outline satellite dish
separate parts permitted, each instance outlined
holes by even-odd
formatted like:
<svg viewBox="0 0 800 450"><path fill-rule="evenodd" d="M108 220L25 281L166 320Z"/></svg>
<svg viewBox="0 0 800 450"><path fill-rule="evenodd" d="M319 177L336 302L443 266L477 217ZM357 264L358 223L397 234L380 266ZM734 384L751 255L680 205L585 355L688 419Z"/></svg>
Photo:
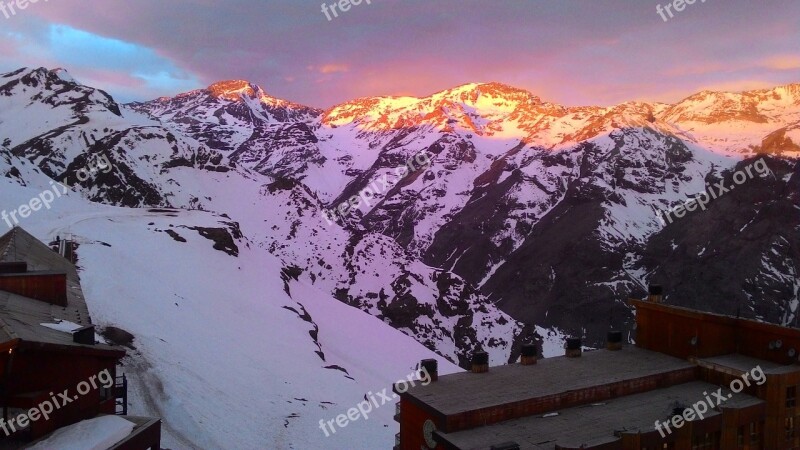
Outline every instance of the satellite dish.
<svg viewBox="0 0 800 450"><path fill-rule="evenodd" d="M693 336L690 341L690 344L693 346L697 346L698 341L698 337L697 336Z"/></svg>
<svg viewBox="0 0 800 450"><path fill-rule="evenodd" d="M795 348L791 348L787 351L787 355L791 358L794 358L797 354L797 352Z"/></svg>

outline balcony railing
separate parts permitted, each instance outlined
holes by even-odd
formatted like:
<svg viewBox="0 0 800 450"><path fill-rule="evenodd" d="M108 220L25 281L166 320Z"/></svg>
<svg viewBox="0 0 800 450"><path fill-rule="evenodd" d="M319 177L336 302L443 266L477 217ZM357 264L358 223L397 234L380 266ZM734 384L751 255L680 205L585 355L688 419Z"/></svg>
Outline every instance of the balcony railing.
<svg viewBox="0 0 800 450"><path fill-rule="evenodd" d="M116 415L127 415L128 385L127 377L124 374L120 377L116 377L114 388L114 396L116 404Z"/></svg>

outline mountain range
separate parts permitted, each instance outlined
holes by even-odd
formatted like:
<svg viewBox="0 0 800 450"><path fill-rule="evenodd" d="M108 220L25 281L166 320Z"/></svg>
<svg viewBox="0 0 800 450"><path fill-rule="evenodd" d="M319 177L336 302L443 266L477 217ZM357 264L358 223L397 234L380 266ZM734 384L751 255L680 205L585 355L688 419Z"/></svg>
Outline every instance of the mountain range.
<svg viewBox="0 0 800 450"><path fill-rule="evenodd" d="M467 84L426 97L365 97L323 110L275 98L258 85L242 80L223 81L198 90L144 102L120 104L102 90L78 83L64 69L24 68L0 76L0 173L4 178L2 207L15 208L56 180L72 188L66 199L20 224L47 239L59 233L74 235L85 249L80 264L88 283L87 302L96 321L125 328L148 344L132 360L142 386L162 385L189 394L170 382L208 369L186 353L196 339L280 339L280 332L262 335L239 329L240 323L285 331L302 350L266 352L255 360L262 371L269 361L290 365L298 358L317 383L333 371L343 392L381 389L371 384L413 370L414 358L435 354L453 364L443 370L467 367L472 350L486 349L493 365L515 361L523 341L539 342L544 357L560 354L565 335L582 336L586 346L599 346L610 328L631 331L633 313L624 300L645 295L648 284L663 284L667 302L788 325L796 325L800 288L800 84L739 93L703 91L675 103L629 102L609 107L573 107L547 102L527 91L498 83ZM315 422L312 412L348 401L305 386L315 394L270 398L271 419L300 443L319 444L293 420ZM194 423L207 405L176 395L171 402L145 402L175 425ZM664 222L661 214L719 182L733 188L702 209ZM338 221L327 221L325 213L387 178L395 181ZM102 156L114 169L86 179L79 171ZM398 179L397 169L424 152L430 163ZM384 420L363 424L378 436L391 436L391 410ZM734 177L759 160L770 170L739 183ZM368 319L373 336L347 341L354 325ZM230 434L217 416L220 425L198 434L222 443ZM146 303L153 312L136 319L137 307L114 291ZM188 342L174 348L153 321L172 329L165 334ZM391 376L374 368L375 362L396 361ZM297 373L283 371L273 381L299 382ZM193 440L185 432L169 431L177 443ZM112 263L109 248L134 269ZM194 322L171 317L187 309ZM176 371L170 358L182 359L187 366ZM371 341L394 341L394 348L375 346ZM227 390L207 378L201 386ZM364 440L354 437L350 448L362 448ZM159 380L151 366L171 374ZM235 361L249 366L247 356L235 354ZM225 310L217 324L211 318L217 309ZM188 295L214 295L197 303ZM158 279L158 287L140 278Z"/></svg>

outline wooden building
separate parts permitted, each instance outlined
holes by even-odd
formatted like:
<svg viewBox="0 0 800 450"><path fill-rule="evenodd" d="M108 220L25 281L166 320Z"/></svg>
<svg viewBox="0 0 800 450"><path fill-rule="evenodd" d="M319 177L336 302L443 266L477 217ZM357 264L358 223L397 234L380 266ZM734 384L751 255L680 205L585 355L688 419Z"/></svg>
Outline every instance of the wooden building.
<svg viewBox="0 0 800 450"><path fill-rule="evenodd" d="M478 354L472 361L479 363L469 372L431 377L437 381L405 390L397 384L394 389L400 399L396 420L401 424L394 449L411 450L427 449L500 450L529 449L629 449L644 450L667 449L799 449L797 394L800 383L800 330L743 319L707 313L663 304L659 287L652 287L648 300L629 300L636 309L635 345L623 345L620 332L610 331L606 349L583 351L579 338L568 339L564 356L536 361L535 346L526 345L520 363L485 369L485 355ZM430 373L437 371L434 359L421 362Z"/></svg>
<svg viewBox="0 0 800 450"><path fill-rule="evenodd" d="M118 399L127 397L117 382L117 365L126 353L121 347L96 343L95 333L82 292L77 271L74 265L21 228L15 228L0 238L0 406L3 410L0 425L0 447L6 448L41 438L58 429L101 414L117 414ZM137 426L122 448L133 449L160 448L160 420L147 418L127 418ZM33 421L28 411L46 404L45 409L53 409L46 416Z"/></svg>

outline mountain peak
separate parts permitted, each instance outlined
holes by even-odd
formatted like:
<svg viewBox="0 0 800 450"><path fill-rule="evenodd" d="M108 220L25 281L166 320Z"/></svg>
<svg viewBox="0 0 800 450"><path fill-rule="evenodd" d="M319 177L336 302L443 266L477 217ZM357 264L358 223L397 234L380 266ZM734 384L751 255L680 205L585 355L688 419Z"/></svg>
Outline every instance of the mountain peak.
<svg viewBox="0 0 800 450"><path fill-rule="evenodd" d="M495 98L500 98L520 100L533 100L539 103L540 99L529 91L499 82L486 82L484 83L472 83L466 84L434 94L434 96L440 95L446 97L460 97L461 100L472 99L473 103L479 97L483 95Z"/></svg>
<svg viewBox="0 0 800 450"><path fill-rule="evenodd" d="M4 85L0 83L6 96L18 89L20 95L24 95L35 101L41 98L45 98L47 103L54 107L62 105L69 105L73 113L83 113L94 108L107 109L117 116L121 115L119 106L113 98L103 90L81 84L77 81L63 68L50 69L43 67L32 68L28 67L23 67L12 72L0 74L0 78L7 79Z"/></svg>
<svg viewBox="0 0 800 450"><path fill-rule="evenodd" d="M40 80L40 81L44 82L49 80L55 82L60 81L74 83L78 82L68 73L66 69L58 67L59 68L49 69L44 67L32 68L25 67L12 72L8 73L3 76L8 77L17 75Z"/></svg>
<svg viewBox="0 0 800 450"><path fill-rule="evenodd" d="M261 89L245 80L227 80L214 83L207 88L211 95L215 97L222 98L235 101L239 100L244 96L251 97L251 98L256 96L256 92Z"/></svg>
<svg viewBox="0 0 800 450"><path fill-rule="evenodd" d="M66 69L62 68L55 68L49 72L63 81L73 83L78 83L69 73Z"/></svg>
<svg viewBox="0 0 800 450"><path fill-rule="evenodd" d="M480 83L476 85L476 88L482 91L491 92L511 94L523 94L532 95L529 91L506 84L498 82L489 82L485 83Z"/></svg>

